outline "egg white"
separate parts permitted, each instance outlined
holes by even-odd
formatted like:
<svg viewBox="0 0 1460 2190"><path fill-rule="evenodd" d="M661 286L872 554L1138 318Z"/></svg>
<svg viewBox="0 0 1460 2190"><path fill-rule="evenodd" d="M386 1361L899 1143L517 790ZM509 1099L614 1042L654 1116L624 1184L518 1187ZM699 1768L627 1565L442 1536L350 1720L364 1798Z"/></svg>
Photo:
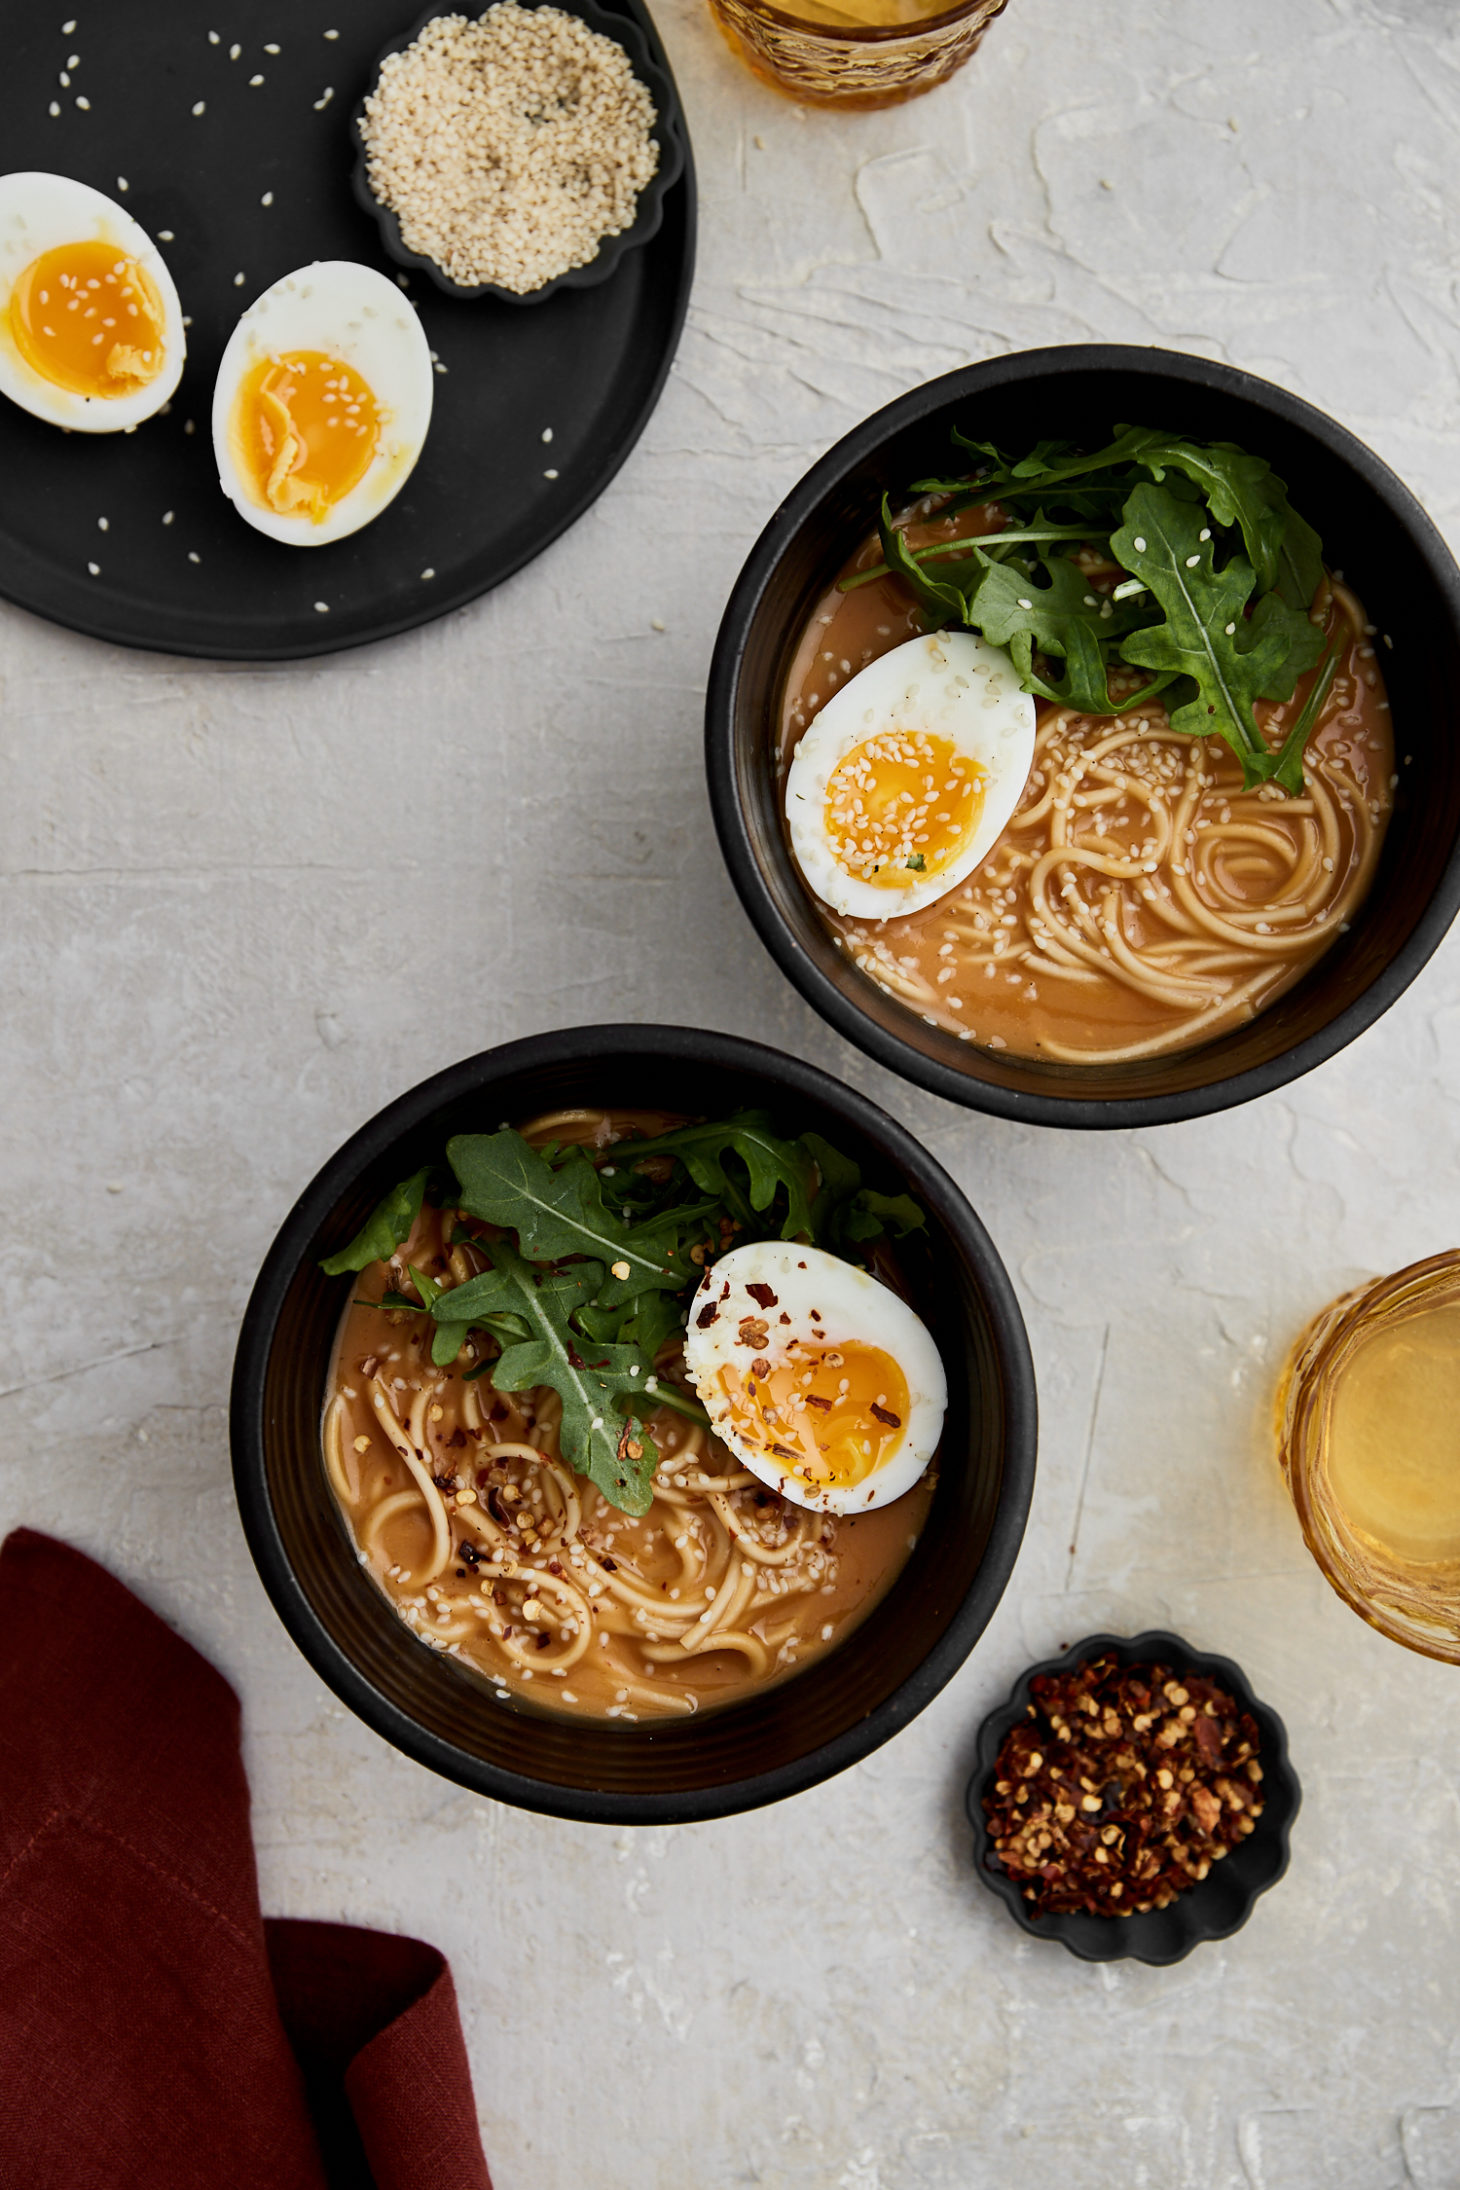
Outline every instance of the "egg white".
<svg viewBox="0 0 1460 2190"><path fill-rule="evenodd" d="M184 366L186 345L180 301L169 271L155 243L137 221L109 196L69 177L38 171L20 171L0 176L0 392L33 415L57 426L88 433L108 433L130 429L156 413L175 392ZM11 297L17 280L38 257L63 245L103 241L140 266L150 278L163 305L163 370L148 384L111 396L89 396L59 386L36 371L17 349L10 327Z"/></svg>
<svg viewBox="0 0 1460 2190"><path fill-rule="evenodd" d="M280 278L243 313L224 351L215 386L212 415L213 442L221 486L246 522L271 538L291 546L315 547L346 537L376 518L402 488L418 460L430 422L434 388L433 361L416 312L397 285L369 267L347 261L315 262ZM231 420L241 382L262 356L304 350L321 351L346 362L366 381L384 416L379 440L367 472L316 524L305 513L281 513L258 500L232 449Z"/></svg>
<svg viewBox="0 0 1460 2190"><path fill-rule="evenodd" d="M689 1311L685 1342L685 1366L717 1434L741 1462L762 1481L798 1506L833 1513L864 1512L891 1503L915 1485L937 1449L947 1405L946 1377L939 1352L927 1328L903 1299L861 1269L827 1252L795 1243L759 1242L735 1247L708 1268ZM732 1421L719 1373L728 1367L741 1379L756 1351L775 1362L794 1337L810 1344L875 1346L896 1361L908 1386L909 1409L900 1440L881 1465L854 1485L817 1485L795 1476L769 1451L744 1439ZM739 1340L739 1326L747 1316L765 1321L769 1334L763 1347L749 1348ZM752 1285L771 1288L776 1305L770 1310L747 1289Z"/></svg>
<svg viewBox="0 0 1460 2190"><path fill-rule="evenodd" d="M912 912L950 892L986 857L1011 818L1028 777L1034 751L1035 709L1008 655L971 632L946 632L910 639L864 667L827 700L799 740L786 783L786 812L794 856L810 888L835 912L881 921ZM828 835L824 815L829 781L842 760L865 740L887 731L920 732L948 740L983 776L983 804L977 826L957 858L936 874L908 871L904 884L882 887L847 871Z"/></svg>

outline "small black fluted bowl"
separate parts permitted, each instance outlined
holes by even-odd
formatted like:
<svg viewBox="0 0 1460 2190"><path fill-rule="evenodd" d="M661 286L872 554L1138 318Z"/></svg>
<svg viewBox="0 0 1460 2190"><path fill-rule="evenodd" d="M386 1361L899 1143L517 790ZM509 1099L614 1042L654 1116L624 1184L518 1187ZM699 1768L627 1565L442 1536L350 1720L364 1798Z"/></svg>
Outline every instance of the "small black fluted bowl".
<svg viewBox="0 0 1460 2190"><path fill-rule="evenodd" d="M1036 1455L1036 1386L1023 1320L999 1255L957 1185L904 1129L864 1097L807 1064L748 1041L687 1028L599 1025L545 1034L472 1057L411 1090L354 1134L305 1190L269 1251L245 1314L234 1370L229 1430L242 1523L263 1582L292 1637L322 1677L374 1730L414 1759L471 1789L537 1811L596 1822L665 1824L734 1814L808 1788L868 1755L919 1712L960 1667L988 1622L1012 1570L1028 1515ZM859 1163L869 1184L917 1198L927 1230L898 1243L899 1268L941 1354L950 1386L937 1489L919 1541L887 1595L839 1647L778 1686L693 1718L609 1723L501 1702L470 1668L417 1642L361 1565L326 1479L320 1428L333 1338L354 1280L324 1277L318 1262L350 1237L389 1186L440 1156L449 1137L569 1105L659 1109L706 1117L763 1107L791 1134L815 1128Z"/></svg>
<svg viewBox="0 0 1460 2190"><path fill-rule="evenodd" d="M396 265L427 277L443 294L469 302L486 298L517 306L539 304L562 289L592 288L610 278L626 253L650 242L662 223L664 198L685 168L684 125L677 89L648 13L634 0L624 0L625 13L600 7L592 0L567 0L567 9L591 29L613 40L625 50L635 75L651 93L657 118L650 132L659 149L659 165L637 200L635 219L628 229L603 239L594 258L523 294L493 283L463 285L453 280L435 260L405 246L397 214L376 198L369 183L367 154L362 131L364 100L352 116L349 136L356 155L351 180L356 201L376 221L385 253ZM442 15L460 11L448 2L431 6L377 54L366 97L375 92L384 60L410 46L428 23Z"/></svg>
<svg viewBox="0 0 1460 2190"><path fill-rule="evenodd" d="M1375 1022L1420 971L1460 909L1460 572L1434 525L1395 474L1351 433L1308 403L1250 374L1202 358L1122 345L1074 345L1011 354L959 369L901 396L844 437L794 487L750 553L722 618L706 698L706 761L713 814L729 872L750 918L781 969L825 1020L886 1067L946 1098L1000 1116L1060 1127L1136 1127L1202 1116L1268 1093L1325 1061ZM1117 423L1158 426L1205 441L1232 440L1272 463L1394 650L1381 656L1402 763L1395 805L1371 891L1349 927L1290 990L1246 1023L1190 1049L1118 1064L1057 1064L963 1042L888 996L839 950L791 856L773 749L786 674L812 608L872 528L883 492L902 499L911 480L948 469L954 424L1018 450L1052 434L1100 446Z"/></svg>
<svg viewBox="0 0 1460 2190"><path fill-rule="evenodd" d="M1281 1878L1288 1867L1290 1831L1300 1805L1301 1790L1289 1758L1286 1731L1276 1712L1257 1698L1240 1668L1228 1658L1198 1651L1168 1631L1147 1631L1133 1638L1091 1635L1058 1657L1029 1667L1005 1703L987 1716L979 1732L976 1768L967 1786L966 1809L974 1834L974 1862L979 1879L1002 1901L1017 1924L1033 1938L1057 1941L1084 1961L1101 1962L1130 1958L1161 1967L1182 1960L1198 1943L1229 1937L1246 1922L1258 1897ZM1019 1884L1004 1870L992 1846L982 1800L994 1783L998 1753L1005 1738L1026 1716L1035 1677L1066 1672L1102 1652L1112 1654L1122 1666L1162 1663L1178 1677L1189 1671L1218 1681L1259 1727L1264 1806L1254 1832L1167 1907L1120 1917L1075 1912L1035 1915Z"/></svg>

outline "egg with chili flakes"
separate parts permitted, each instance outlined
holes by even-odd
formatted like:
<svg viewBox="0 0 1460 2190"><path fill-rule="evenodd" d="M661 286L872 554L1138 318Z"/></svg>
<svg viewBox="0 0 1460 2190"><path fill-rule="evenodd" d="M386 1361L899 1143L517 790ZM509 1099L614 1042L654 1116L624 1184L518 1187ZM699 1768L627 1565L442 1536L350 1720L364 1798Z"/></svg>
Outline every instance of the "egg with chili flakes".
<svg viewBox="0 0 1460 2190"><path fill-rule="evenodd" d="M57 426L91 434L129 430L155 414L174 393L183 369L186 344L179 298L166 264L152 239L130 214L105 194L66 176L34 171L0 175L0 391L33 415Z"/></svg>
<svg viewBox="0 0 1460 2190"><path fill-rule="evenodd" d="M821 706L795 748L784 797L792 849L808 886L835 912L879 921L920 909L959 885L992 849L1015 810L1032 766L1036 711L1008 655L972 633L944 632L907 641L862 668Z"/></svg>
<svg viewBox="0 0 1460 2190"><path fill-rule="evenodd" d="M311 263L279 279L243 313L225 349L215 385L212 418L214 448L221 485L245 521L275 540L293 546L321 546L348 536L378 517L404 486L419 457L430 422L435 378L430 350L415 310L397 286L372 269L346 260Z"/></svg>
<svg viewBox="0 0 1460 2190"><path fill-rule="evenodd" d="M889 1504L912 1487L935 1454L947 1405L946 1377L937 1347L916 1313L888 1287L847 1261L809 1246L764 1241L735 1247L707 1271L689 1311L685 1345L687 1371L719 1437L752 1474L797 1505L831 1513L854 1513Z"/></svg>

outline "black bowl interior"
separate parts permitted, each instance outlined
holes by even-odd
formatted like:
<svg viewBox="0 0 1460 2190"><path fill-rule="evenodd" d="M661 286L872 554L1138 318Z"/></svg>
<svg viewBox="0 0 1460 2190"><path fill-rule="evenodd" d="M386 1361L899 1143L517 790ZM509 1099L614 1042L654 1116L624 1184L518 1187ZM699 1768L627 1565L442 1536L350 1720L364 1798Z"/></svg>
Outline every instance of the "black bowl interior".
<svg viewBox="0 0 1460 2190"><path fill-rule="evenodd" d="M974 1837L977 1874L1031 1937L1056 1940L1084 1961L1131 1958L1155 1965L1174 1964L1201 1942L1229 1936L1245 1923L1259 1895L1280 1879L1288 1867L1290 1831L1302 1797L1289 1757L1285 1727L1275 1711L1255 1697L1243 1671L1230 1659L1197 1651L1168 1631L1147 1631L1133 1638L1099 1635L1086 1638L1059 1657L1028 1668L1005 1703L989 1715L979 1732L977 1766L967 1788L966 1806ZM1253 1833L1169 1906L1118 1918L1073 1912L1035 1916L1018 1885L1001 1867L992 1849L981 1797L992 1785L998 1752L1006 1736L1027 1713L1034 1677L1065 1671L1107 1650L1123 1665L1165 1663L1178 1675L1190 1670L1217 1680L1254 1719L1259 1731L1265 1807Z"/></svg>
<svg viewBox="0 0 1460 2190"><path fill-rule="evenodd" d="M235 1369L232 1422L235 1477L244 1525L264 1581L295 1640L333 1688L388 1740L454 1779L525 1806L599 1820L667 1822L740 1810L811 1784L864 1755L914 1715L961 1663L997 1604L1021 1539L1034 1477L1035 1415L1032 1368L1023 1324L1000 1260L959 1190L913 1139L861 1097L806 1066L744 1041L675 1029L595 1028L536 1038L466 1061L403 1098L353 1137L306 1191L269 1254L246 1315ZM751 1104L770 1108L791 1132L814 1126L862 1163L868 1181L914 1192L928 1214L927 1235L899 1253L915 1301L940 1347L951 1386L938 1489L918 1547L888 1596L835 1653L759 1697L690 1719L610 1726L500 1702L471 1670L416 1643L357 1560L324 1474L320 1429L328 1357L351 1280L324 1278L317 1262L348 1238L389 1185L440 1153L450 1134L524 1120L547 1109L583 1103L655 1107L707 1116Z"/></svg>
<svg viewBox="0 0 1460 2190"><path fill-rule="evenodd" d="M1460 574L1434 527L1396 477L1353 436L1304 402L1250 375L1199 359L1137 348L1078 346L1015 355L953 372L886 407L831 451L793 491L752 552L722 622L707 702L707 766L720 841L746 908L781 967L830 1023L889 1067L951 1099L1041 1124L1135 1125L1200 1114L1266 1092L1332 1054L1387 1008L1432 952L1460 905ZM1100 1068L1024 1060L961 1043L888 997L837 951L790 857L772 748L785 676L811 608L871 526L883 491L901 500L911 480L948 469L953 425L1018 449L1054 432L1096 446L1122 423L1155 425L1201 440L1233 440L1271 461L1393 650L1380 643L1400 758L1396 806L1371 896L1351 927L1288 993L1244 1026L1183 1053Z"/></svg>

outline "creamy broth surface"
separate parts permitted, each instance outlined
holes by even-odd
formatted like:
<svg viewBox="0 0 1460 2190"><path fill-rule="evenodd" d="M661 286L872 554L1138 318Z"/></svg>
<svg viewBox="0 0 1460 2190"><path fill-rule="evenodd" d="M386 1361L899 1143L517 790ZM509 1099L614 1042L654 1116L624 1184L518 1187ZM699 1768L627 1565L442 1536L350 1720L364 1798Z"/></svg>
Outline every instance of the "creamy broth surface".
<svg viewBox="0 0 1460 2190"><path fill-rule="evenodd" d="M550 1390L500 1394L467 1349L447 1371L432 1367L426 1318L368 1304L405 1283L410 1263L438 1281L462 1283L482 1264L467 1247L450 1245L454 1214L426 1207L396 1257L362 1272L337 1334L324 1417L324 1455L330 1482L363 1561L405 1622L427 1646L461 1657L504 1692L556 1711L629 1721L706 1709L779 1682L836 1647L886 1592L904 1565L927 1515L937 1464L900 1500L854 1517L817 1514L787 1502L738 1465L713 1434L663 1406L646 1421L661 1455L651 1510L637 1519L613 1507L558 1454L559 1398ZM643 1112L561 1112L521 1127L531 1142L575 1140L593 1150L682 1121ZM659 1375L679 1380L681 1348L676 1340L655 1361Z"/></svg>
<svg viewBox="0 0 1460 2190"><path fill-rule="evenodd" d="M1039 700L1034 764L1017 811L990 854L964 883L922 910L877 922L817 908L841 947L869 978L927 1020L974 1044L1063 1063L1112 1062L1190 1047L1250 1018L1292 985L1328 946L1368 893L1393 798L1394 738L1373 633L1354 594L1334 581L1314 604L1328 631L1342 634L1339 664L1305 754L1305 795L1291 798L1270 784L1245 792L1238 758L1223 740L1173 734L1158 698L1123 716L1087 716ZM781 786L799 740L824 703L861 668L926 628L899 581L886 575L846 593L833 587L815 606L785 680L777 754ZM1274 748L1298 717L1312 681L1305 675L1288 704L1259 703L1259 725ZM841 575L847 578L881 560L876 540L864 544ZM949 535L988 528L977 511L947 525Z"/></svg>

